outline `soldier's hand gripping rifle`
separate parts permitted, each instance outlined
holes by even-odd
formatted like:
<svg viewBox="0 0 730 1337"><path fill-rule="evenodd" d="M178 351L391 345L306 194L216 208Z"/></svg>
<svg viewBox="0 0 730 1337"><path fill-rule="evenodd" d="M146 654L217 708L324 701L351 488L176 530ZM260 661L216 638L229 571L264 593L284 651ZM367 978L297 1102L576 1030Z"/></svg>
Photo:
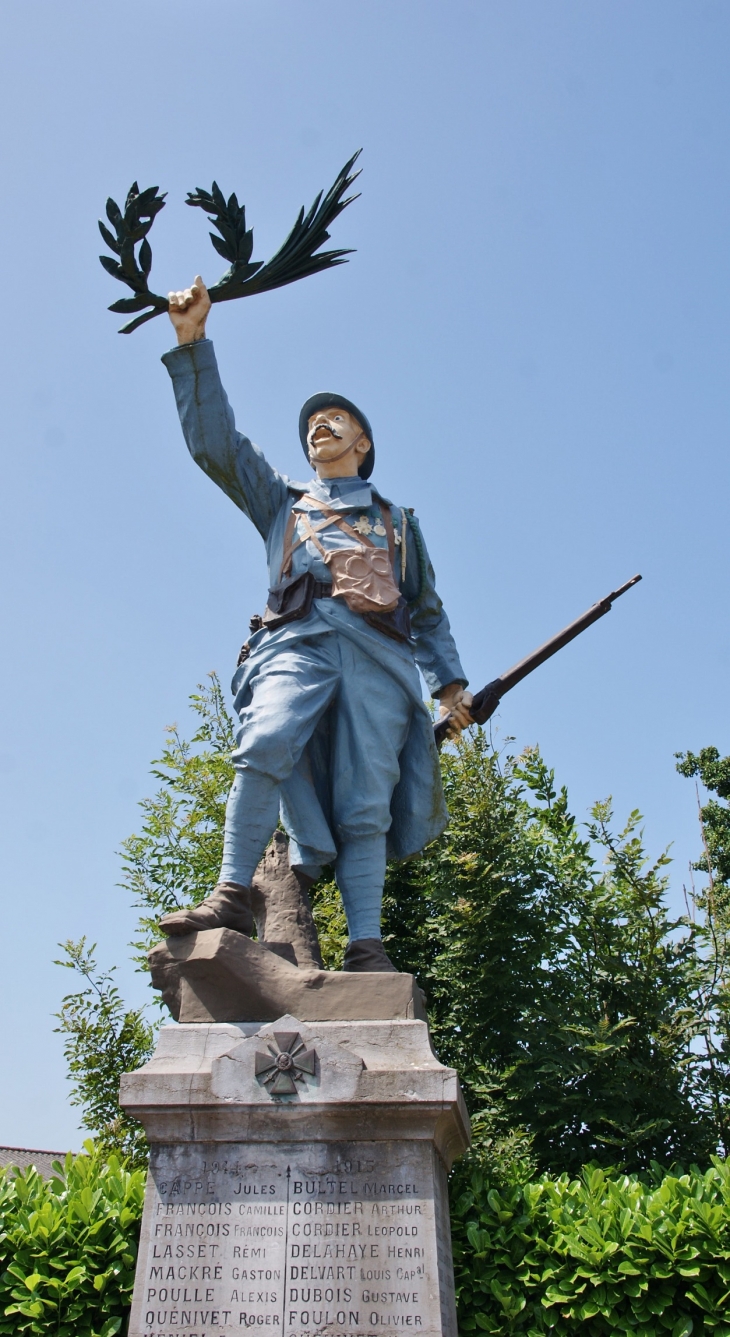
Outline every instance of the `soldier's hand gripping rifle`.
<svg viewBox="0 0 730 1337"><path fill-rule="evenodd" d="M623 585L596 603L572 623L502 675L489 683L475 695L469 710L475 723L484 724L496 710L502 697L528 675L590 626L610 611L613 602L643 578L638 574ZM446 714L434 724L434 736L439 748L447 738L451 716Z"/></svg>

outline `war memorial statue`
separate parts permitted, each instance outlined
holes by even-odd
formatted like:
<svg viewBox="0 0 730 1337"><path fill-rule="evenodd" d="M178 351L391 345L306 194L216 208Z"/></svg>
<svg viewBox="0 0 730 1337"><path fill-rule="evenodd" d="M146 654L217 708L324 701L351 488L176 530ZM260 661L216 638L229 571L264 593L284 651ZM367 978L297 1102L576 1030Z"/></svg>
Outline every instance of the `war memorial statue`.
<svg viewBox="0 0 730 1337"><path fill-rule="evenodd" d="M124 333L167 311L177 332L177 346L164 355L188 448L196 462L254 524L266 545L271 589L235 671L233 689L239 723L219 882L204 901L162 919L164 938L149 954L151 977L177 1024L162 1026L152 1060L122 1078L119 1103L144 1126L151 1152L128 1337L230 1337L246 1328L267 1326L275 1337L395 1337L407 1327L422 1337L458 1337L446 1177L471 1135L457 1073L440 1062L431 1049L424 996L413 975L396 971L383 949L380 919L386 859L413 857L442 832L447 821L436 748L444 738L490 716L505 692L606 612L635 577L472 698L413 512L394 504L372 484L375 437L366 413L340 393L316 393L301 407L298 437L315 477L303 483L285 477L236 428L205 327L212 303L268 290L343 262L344 251L321 252L328 226L347 204L353 158L265 265L251 262L252 236L235 195L226 200L218 186L189 193L188 204L205 209L220 235L210 237L231 268L208 289L199 276L189 288L162 297L148 289L151 255L147 234L165 198L132 186L123 211L110 199L101 235L116 257L100 257L106 270L133 290L110 308L133 316ZM349 927L344 970L324 970L307 891L324 866L333 864ZM419 669L441 712L435 726L421 695Z"/></svg>
<svg viewBox="0 0 730 1337"><path fill-rule="evenodd" d="M250 883L280 817L290 839L290 862L306 879L317 880L323 865L333 864L350 931L345 971L393 971L381 941L381 906L387 854L402 859L416 854L443 831L447 821L431 718L422 700L418 667L454 731L471 723L471 698L418 523L411 511L394 505L371 482L375 457L374 435L366 414L342 395L318 392L305 402L299 416L299 440L316 477L305 483L281 475L248 438L237 431L205 326L212 302L200 276L189 289L169 294L169 308L179 345L162 357L171 377L186 443L194 460L254 524L266 545L271 586L262 626L250 639L250 652L236 670L232 686L239 723L233 759L236 773L227 806L220 882L201 905L166 916L160 926L170 936L218 927L252 934Z"/></svg>
<svg viewBox="0 0 730 1337"><path fill-rule="evenodd" d="M326 865L333 865L350 933L343 969L349 973L395 972L382 946L380 921L386 858L411 858L442 833L447 821L436 746L474 722L485 723L506 691L609 610L612 602L641 578L635 577L472 698L435 582L419 523L411 510L396 506L370 482L375 460L374 434L365 412L339 393L315 393L299 411L299 438L315 478L301 483L280 474L235 425L205 326L212 304L274 289L345 262L346 250L321 251L329 226L356 197L345 194L356 178L356 153L305 215L303 208L286 241L266 264L252 261L253 233L235 194L226 199L217 184L188 193L187 205L205 210L218 232L210 241L231 266L208 290L199 275L190 287L164 296L150 291L150 229L165 200L156 187L130 189L123 210L110 198L105 211L116 236L100 221L101 235L115 255L99 257L106 271L131 288L133 296L112 303L111 310L135 316L120 332L126 333L167 312L176 330L178 346L162 357L172 379L184 437L195 461L253 523L266 544L270 584L267 605L233 677L233 694L239 722L219 881L202 903L166 916L160 925L168 940L223 928L249 937L255 928L251 881L280 818L289 838L288 855L303 897ZM418 668L440 708L435 730L421 695Z"/></svg>

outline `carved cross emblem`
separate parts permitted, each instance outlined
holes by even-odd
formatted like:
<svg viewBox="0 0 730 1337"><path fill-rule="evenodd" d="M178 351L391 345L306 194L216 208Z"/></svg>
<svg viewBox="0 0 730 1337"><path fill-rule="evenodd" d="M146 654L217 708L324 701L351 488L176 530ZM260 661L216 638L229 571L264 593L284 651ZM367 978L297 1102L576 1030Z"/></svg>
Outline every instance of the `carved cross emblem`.
<svg viewBox="0 0 730 1337"><path fill-rule="evenodd" d="M312 1048L308 1049L297 1032L278 1032L273 1035L274 1044L267 1042L267 1053L258 1052L255 1055L255 1074L260 1079L271 1095L284 1095L295 1094L297 1090L296 1082L305 1082L306 1076L315 1076L316 1051Z"/></svg>

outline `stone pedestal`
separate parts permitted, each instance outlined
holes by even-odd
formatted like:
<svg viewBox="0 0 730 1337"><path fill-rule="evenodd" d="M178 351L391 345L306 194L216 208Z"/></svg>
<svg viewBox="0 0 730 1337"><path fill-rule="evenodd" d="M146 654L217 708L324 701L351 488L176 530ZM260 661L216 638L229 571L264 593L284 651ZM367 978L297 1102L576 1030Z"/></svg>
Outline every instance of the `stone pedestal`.
<svg viewBox="0 0 730 1337"><path fill-rule="evenodd" d="M121 1103L144 1124L152 1148L129 1337L230 1337L248 1328L266 1328L272 1337L382 1337L407 1330L428 1337L456 1337L446 1175L454 1158L469 1145L469 1124L455 1072L441 1065L431 1051L426 1022L417 1019L308 1022L287 1014L268 1024L223 1022L171 1025L163 1028L154 1058L143 1069L123 1077Z"/></svg>

